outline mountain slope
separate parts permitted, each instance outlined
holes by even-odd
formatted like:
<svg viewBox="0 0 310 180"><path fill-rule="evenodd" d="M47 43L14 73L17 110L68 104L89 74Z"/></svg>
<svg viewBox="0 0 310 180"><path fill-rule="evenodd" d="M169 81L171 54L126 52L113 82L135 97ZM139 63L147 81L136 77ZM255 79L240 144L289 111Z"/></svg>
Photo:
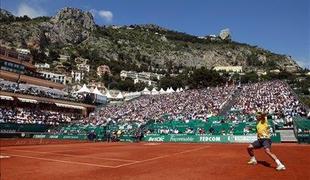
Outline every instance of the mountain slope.
<svg viewBox="0 0 310 180"><path fill-rule="evenodd" d="M241 65L248 69L284 69L297 70L299 67L294 60L286 56L273 53L267 50L248 45L226 40L219 40L213 41L209 39L201 39L195 36L173 31L154 25L137 25L117 27L118 26L100 27L96 25L91 14L74 8L64 8L53 17L43 17L34 19L14 17L7 11L1 10L0 43L8 46L41 49L44 50L51 49L56 50L63 54L82 56L93 58L90 62L94 68L99 65L107 61L116 61L125 63L129 62L138 66L150 66L163 69L170 65L178 67L198 67L205 66L209 68L216 66Z"/></svg>

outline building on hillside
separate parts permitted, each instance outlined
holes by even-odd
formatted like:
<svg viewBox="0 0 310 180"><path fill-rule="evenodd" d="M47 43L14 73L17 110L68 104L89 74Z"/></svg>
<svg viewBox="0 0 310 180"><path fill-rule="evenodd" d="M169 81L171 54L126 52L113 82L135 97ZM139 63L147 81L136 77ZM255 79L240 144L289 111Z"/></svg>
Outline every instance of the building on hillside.
<svg viewBox="0 0 310 180"><path fill-rule="evenodd" d="M257 70L256 72L258 76L267 75L267 72L264 70Z"/></svg>
<svg viewBox="0 0 310 180"><path fill-rule="evenodd" d="M59 74L51 72L43 71L39 71L42 75L45 78L54 82L59 83L66 85L67 81L66 80L66 76L62 74Z"/></svg>
<svg viewBox="0 0 310 180"><path fill-rule="evenodd" d="M136 78L134 80L134 84L143 82L144 83L149 86L156 86L157 85L156 81L149 80Z"/></svg>
<svg viewBox="0 0 310 180"><path fill-rule="evenodd" d="M243 72L242 66L217 66L213 68L215 69L213 70L219 71L223 71L230 72L239 73Z"/></svg>
<svg viewBox="0 0 310 180"><path fill-rule="evenodd" d="M31 55L29 54L20 53L17 51L13 49L6 48L1 46L0 49L0 78L10 81L14 82L18 82L32 84L42 86L59 89L63 89L64 85L62 84L53 82L48 80L41 76L41 73L37 72L36 68L33 64L33 59Z"/></svg>
<svg viewBox="0 0 310 180"><path fill-rule="evenodd" d="M81 57L77 57L76 59L75 57L76 67L77 65L77 70L80 72L89 73L90 71L90 65L88 63L89 60Z"/></svg>
<svg viewBox="0 0 310 180"><path fill-rule="evenodd" d="M269 71L271 72L269 73L276 73L277 74L281 72L279 69L274 69Z"/></svg>
<svg viewBox="0 0 310 180"><path fill-rule="evenodd" d="M83 72L75 71L71 71L71 75L73 83L74 82L79 82L84 79L85 73Z"/></svg>
<svg viewBox="0 0 310 180"><path fill-rule="evenodd" d="M126 71L122 70L120 73L120 77L123 79L126 79L128 77L133 79L137 78L138 74L134 71Z"/></svg>
<svg viewBox="0 0 310 180"><path fill-rule="evenodd" d="M49 69L50 67L51 66L47 63L36 63L35 66L36 68L41 69Z"/></svg>
<svg viewBox="0 0 310 180"><path fill-rule="evenodd" d="M156 86L156 81L160 80L164 75L155 73L147 72L140 72L140 73L133 71L123 71L125 70L121 71L120 76L123 80L127 78L129 78L133 79L135 84L141 82L142 82L148 85L149 86Z"/></svg>
<svg viewBox="0 0 310 180"><path fill-rule="evenodd" d="M66 61L70 59L70 56L64 55L59 55L59 56L58 60L61 61Z"/></svg>
<svg viewBox="0 0 310 180"><path fill-rule="evenodd" d="M31 54L29 49L25 49L19 48L15 50L17 51L17 52L21 54L28 55L30 55Z"/></svg>
<svg viewBox="0 0 310 180"><path fill-rule="evenodd" d="M217 41L221 40L220 37L219 37L215 35L208 35L204 38L211 41Z"/></svg>
<svg viewBox="0 0 310 180"><path fill-rule="evenodd" d="M293 65L287 65L284 67L286 71L291 72L293 73L298 71L298 67Z"/></svg>
<svg viewBox="0 0 310 180"><path fill-rule="evenodd" d="M85 78L85 75L90 72L90 66L87 64L89 60L81 57L76 57L78 58L74 58L76 59L74 60L77 66L77 70L75 70L71 71L71 77L73 82L79 82Z"/></svg>
<svg viewBox="0 0 310 180"><path fill-rule="evenodd" d="M231 38L231 33L229 29L227 28L222 30L221 29L219 36L222 40L230 40Z"/></svg>
<svg viewBox="0 0 310 180"><path fill-rule="evenodd" d="M110 70L109 66L105 65L101 65L97 67L97 75L100 77L104 75L105 74L112 75Z"/></svg>
<svg viewBox="0 0 310 180"><path fill-rule="evenodd" d="M123 80L124 79L128 77L133 79L137 79L152 80L152 81L159 80L163 77L164 77L164 75L150 72L138 72L140 73L133 71L124 71L124 70L120 72L120 76Z"/></svg>
<svg viewBox="0 0 310 180"><path fill-rule="evenodd" d="M86 72L90 72L90 66L87 64L77 64L77 69L80 71Z"/></svg>

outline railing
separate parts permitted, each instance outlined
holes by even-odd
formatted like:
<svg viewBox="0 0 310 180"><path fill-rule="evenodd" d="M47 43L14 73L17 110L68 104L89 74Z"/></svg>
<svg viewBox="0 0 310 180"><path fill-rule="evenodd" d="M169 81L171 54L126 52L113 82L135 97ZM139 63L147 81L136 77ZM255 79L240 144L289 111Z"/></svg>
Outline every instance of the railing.
<svg viewBox="0 0 310 180"><path fill-rule="evenodd" d="M18 52L14 50L10 50L6 48L2 47L0 47L0 54L4 56L10 57L11 58L20 60L28 62L32 61L32 57L31 55L18 53Z"/></svg>
<svg viewBox="0 0 310 180"><path fill-rule="evenodd" d="M286 81L281 81L283 82L287 85L289 89L297 100L299 100L302 105L302 106L308 113L310 110L310 108L302 101L300 101L299 97L296 93Z"/></svg>

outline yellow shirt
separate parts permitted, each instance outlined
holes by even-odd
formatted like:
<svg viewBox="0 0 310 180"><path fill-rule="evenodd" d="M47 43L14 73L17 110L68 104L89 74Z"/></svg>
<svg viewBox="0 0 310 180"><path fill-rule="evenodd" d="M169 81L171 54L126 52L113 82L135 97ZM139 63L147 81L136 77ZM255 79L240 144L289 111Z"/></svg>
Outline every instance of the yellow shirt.
<svg viewBox="0 0 310 180"><path fill-rule="evenodd" d="M270 128L267 120L266 119L264 123L260 120L257 125L256 127L257 131L257 135L258 139L265 138L271 139L270 138Z"/></svg>

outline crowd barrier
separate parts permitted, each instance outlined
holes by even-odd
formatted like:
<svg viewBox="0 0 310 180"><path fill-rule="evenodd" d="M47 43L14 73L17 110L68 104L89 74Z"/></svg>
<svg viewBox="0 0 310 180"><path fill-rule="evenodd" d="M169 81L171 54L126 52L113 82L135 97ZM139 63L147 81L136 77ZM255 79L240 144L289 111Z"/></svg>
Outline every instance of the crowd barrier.
<svg viewBox="0 0 310 180"><path fill-rule="evenodd" d="M253 134L254 135L196 135L176 134L170 134L164 135L156 134L152 134L150 135L146 135L143 140L145 141L152 142L181 142L188 143L192 142L195 143L226 143L249 143L254 141L257 140L257 136ZM281 142L280 133L274 133L271 138L273 143L279 143Z"/></svg>
<svg viewBox="0 0 310 180"><path fill-rule="evenodd" d="M50 125L40 124L26 124L8 123L0 123L0 132L45 132L51 127Z"/></svg>
<svg viewBox="0 0 310 180"><path fill-rule="evenodd" d="M299 117L295 117L293 122L294 124L294 132L297 139L299 143L306 143L310 144L310 120L303 118Z"/></svg>
<svg viewBox="0 0 310 180"><path fill-rule="evenodd" d="M149 134L151 135L146 135L143 139L143 141L150 142L173 142L194 143L249 143L254 141L257 139L256 135L237 135L239 136L233 135L198 135L176 134L169 134L165 135L157 134ZM52 135L43 134L39 135L34 135L33 138L54 139L87 140L87 136L85 135ZM122 142L134 142L135 138L131 135L123 135L118 139ZM273 134L271 138L273 143L279 143L281 142L280 133L275 133L277 134ZM103 139L99 139L97 140L101 140Z"/></svg>
<svg viewBox="0 0 310 180"><path fill-rule="evenodd" d="M34 135L33 138L46 139L63 139L78 140L87 140L87 136L85 135L55 135L45 134L41 134L39 135Z"/></svg>

